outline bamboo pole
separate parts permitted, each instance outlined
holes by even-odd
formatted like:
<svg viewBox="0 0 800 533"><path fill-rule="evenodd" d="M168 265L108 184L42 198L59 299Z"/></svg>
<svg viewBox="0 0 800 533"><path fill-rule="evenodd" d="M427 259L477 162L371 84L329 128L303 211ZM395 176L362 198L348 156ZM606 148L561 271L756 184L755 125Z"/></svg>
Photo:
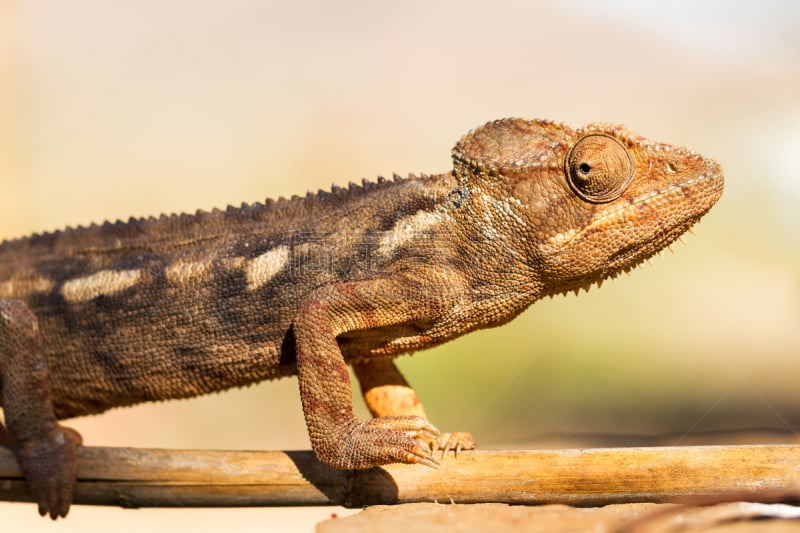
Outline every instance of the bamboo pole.
<svg viewBox="0 0 800 533"><path fill-rule="evenodd" d="M309 452L261 452L178 450L84 447L79 450L78 482L74 502L80 504L138 507L346 505L351 506L431 501L464 503L501 502L516 504L565 503L575 505L599 505L630 502L671 502L736 494L758 502L758 494L797 494L800 487L800 445L752 445L744 446L716 446L572 449L533 451L473 451L447 457L438 470L416 465L388 465L363 471L339 471L323 465ZM8 450L0 447L0 500L31 501L14 458Z"/></svg>

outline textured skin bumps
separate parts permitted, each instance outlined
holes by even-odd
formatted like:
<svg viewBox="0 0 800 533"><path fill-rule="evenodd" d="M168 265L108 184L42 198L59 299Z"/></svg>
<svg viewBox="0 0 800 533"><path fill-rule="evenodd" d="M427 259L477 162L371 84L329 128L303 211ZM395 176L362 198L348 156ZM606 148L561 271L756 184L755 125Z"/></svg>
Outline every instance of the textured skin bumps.
<svg viewBox="0 0 800 533"><path fill-rule="evenodd" d="M75 453L81 437L56 421L141 402L188 397L297 373L303 408L313 449L320 460L338 468L366 468L395 461L435 466L434 448L458 450L475 446L469 433L441 434L427 419L419 399L394 365L393 357L434 346L471 331L506 323L541 297L583 288L628 270L664 248L695 224L721 196L724 181L718 164L691 151L646 140L621 126L594 124L577 130L550 121L509 119L492 122L465 135L453 150L454 170L444 174L366 183L290 199L211 211L108 223L32 236L0 244L0 394L5 419L0 441L11 442L42 514L66 516L74 487ZM373 418L364 422L354 417L347 365L352 365Z"/></svg>

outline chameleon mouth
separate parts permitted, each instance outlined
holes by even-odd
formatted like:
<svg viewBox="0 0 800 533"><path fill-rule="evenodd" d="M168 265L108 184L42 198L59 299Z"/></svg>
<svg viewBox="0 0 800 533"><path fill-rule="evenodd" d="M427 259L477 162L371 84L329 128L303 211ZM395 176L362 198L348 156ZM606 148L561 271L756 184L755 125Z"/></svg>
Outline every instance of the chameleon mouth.
<svg viewBox="0 0 800 533"><path fill-rule="evenodd" d="M622 204L598 213L590 223L569 235L557 235L561 242L554 242L560 249L564 262L583 249L596 252L583 255L593 258L593 264L587 264L559 293L577 292L582 288L588 291L593 284L601 285L605 279L615 278L623 272L629 273L656 254L662 253L665 248L673 252L672 243L682 238L683 234L692 229L716 202L723 192L724 184L721 168L715 161L704 160L702 172L684 181L667 185L640 195ZM627 242L618 243L614 250L606 255L601 253L603 248L602 237L607 232L614 232L614 239L627 239Z"/></svg>
<svg viewBox="0 0 800 533"><path fill-rule="evenodd" d="M632 220L640 221L652 214L650 225L655 225L656 236L660 233L668 233L673 228L693 219L697 222L716 202L722 193L723 185L721 170L715 162L707 161L708 171L685 181L648 192L633 199L626 205L622 205L601 213L589 224L577 232L567 244L587 233ZM668 217L658 215L663 210L667 210L670 205L684 205L692 202L698 205L686 210L671 209L673 211L686 212L690 214L676 220L670 221ZM681 233L687 231L687 226Z"/></svg>

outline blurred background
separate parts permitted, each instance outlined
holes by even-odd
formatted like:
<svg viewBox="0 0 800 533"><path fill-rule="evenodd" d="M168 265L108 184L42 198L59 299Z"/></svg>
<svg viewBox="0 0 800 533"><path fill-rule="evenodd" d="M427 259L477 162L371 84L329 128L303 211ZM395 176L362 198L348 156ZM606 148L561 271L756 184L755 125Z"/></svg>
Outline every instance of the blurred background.
<svg viewBox="0 0 800 533"><path fill-rule="evenodd" d="M470 129L500 117L550 118L577 126L596 121L620 122L653 139L687 146L721 162L726 172L726 193L683 247L603 289L540 302L508 326L476 333L398 362L441 429L471 431L482 448L793 441L800 426L800 151L800 4L786 0L747 2L564 1L316 2L89 0L58 2L7 0L0 9L0 239L110 219L211 208L295 194L395 172L441 173L450 169L450 147ZM295 379L198 399L130 408L71 422L91 445L249 449L308 449ZM73 506L68 519L52 525L38 518L32 505L0 504L3 525L66 531L113 527L118 531L257 529L310 530L314 523L338 511L297 509L127 511Z"/></svg>

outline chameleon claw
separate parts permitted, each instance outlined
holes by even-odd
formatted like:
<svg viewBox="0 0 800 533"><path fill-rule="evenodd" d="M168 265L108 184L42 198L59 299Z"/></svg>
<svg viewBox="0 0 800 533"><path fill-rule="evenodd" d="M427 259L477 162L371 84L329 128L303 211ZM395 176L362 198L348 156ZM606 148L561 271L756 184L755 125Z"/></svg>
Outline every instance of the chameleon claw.
<svg viewBox="0 0 800 533"><path fill-rule="evenodd" d="M440 466L440 462L432 458L425 458L417 461L417 464L420 464L436 470L438 470Z"/></svg>
<svg viewBox="0 0 800 533"><path fill-rule="evenodd" d="M441 451L441 460L444 461L449 451L453 451L454 458L462 451L465 450L476 449L476 444L471 434L464 432L454 432L439 435L437 439L430 441L430 447L432 451Z"/></svg>
<svg viewBox="0 0 800 533"><path fill-rule="evenodd" d="M436 427L429 423L426 423L426 426L415 432L415 436L423 441L428 442L432 442L437 440L441 434L439 430Z"/></svg>
<svg viewBox="0 0 800 533"><path fill-rule="evenodd" d="M454 451L453 455L457 458L459 453L462 451L462 442L457 441L454 448L448 440L447 447L442 449L442 456L443 460L446 454L450 450Z"/></svg>
<svg viewBox="0 0 800 533"><path fill-rule="evenodd" d="M411 457L409 462L426 466L434 469L438 469L441 463L431 453L430 447L425 442L418 440L416 445L413 450L413 454Z"/></svg>
<svg viewBox="0 0 800 533"><path fill-rule="evenodd" d="M48 516L54 520L60 517L66 517L72 500L77 470L77 449L82 440L79 434L70 428L58 426L51 435L20 447L17 451L20 466L28 479L29 487L38 505L38 511L41 516Z"/></svg>

